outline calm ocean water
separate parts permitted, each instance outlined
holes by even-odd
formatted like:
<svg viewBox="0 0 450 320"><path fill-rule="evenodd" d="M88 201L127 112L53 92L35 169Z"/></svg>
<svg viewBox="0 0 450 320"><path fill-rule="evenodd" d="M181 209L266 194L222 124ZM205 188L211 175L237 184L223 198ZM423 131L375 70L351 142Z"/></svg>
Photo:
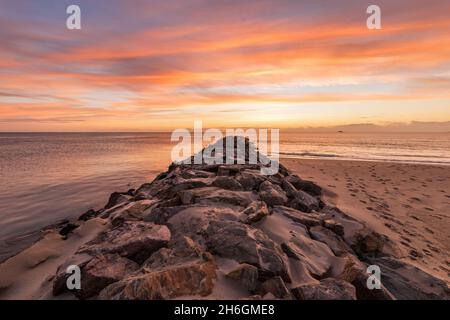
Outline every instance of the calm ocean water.
<svg viewBox="0 0 450 320"><path fill-rule="evenodd" d="M55 133L0 134L0 262L38 238L40 228L65 219L73 219L89 209L102 207L106 202L110 193L117 191L126 191L152 179L158 173L166 169L170 162L171 141L168 133ZM431 164L450 164L450 134L397 134L299 133L282 131L280 135L281 141L280 149L281 157L337 159L351 160L393 161Z"/></svg>

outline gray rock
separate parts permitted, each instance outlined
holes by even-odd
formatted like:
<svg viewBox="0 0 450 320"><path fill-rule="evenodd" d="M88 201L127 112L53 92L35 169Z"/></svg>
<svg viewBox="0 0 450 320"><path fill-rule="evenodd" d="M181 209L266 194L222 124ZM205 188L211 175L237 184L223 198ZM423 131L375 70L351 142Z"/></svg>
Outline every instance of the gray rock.
<svg viewBox="0 0 450 320"><path fill-rule="evenodd" d="M352 284L354 280L358 278L361 274L365 273L367 269L364 263L361 262L357 257L349 253L345 253L347 254L342 255L340 260L340 265L336 264L333 269L333 273L332 275L334 278L344 280Z"/></svg>
<svg viewBox="0 0 450 320"><path fill-rule="evenodd" d="M138 264L126 258L121 257L117 254L105 254L107 255L100 254L91 260L81 268L81 289L73 292L79 299L86 299L95 296L104 288L110 284L122 280L127 275L135 271L139 268Z"/></svg>
<svg viewBox="0 0 450 320"><path fill-rule="evenodd" d="M169 248L162 248L154 254L144 263L140 273L136 273L128 277L105 288L99 295L99 299L119 299L134 300L171 299L184 296L206 296L212 293L214 287L216 276L216 268L213 257L200 246L191 239L187 237L182 237L173 241L172 240Z"/></svg>
<svg viewBox="0 0 450 320"><path fill-rule="evenodd" d="M214 173L206 171L198 170L184 170L180 172L180 176L185 179L200 178L210 178L214 176Z"/></svg>
<svg viewBox="0 0 450 320"><path fill-rule="evenodd" d="M166 246L171 236L169 229L165 226L146 222L127 221L117 227L100 234L97 238L80 248L79 252L94 255L104 253L116 253L121 256L126 257L138 263L142 263L154 252L160 248Z"/></svg>
<svg viewBox="0 0 450 320"><path fill-rule="evenodd" d="M233 177L223 176L217 176L212 183L213 186L225 189L232 190L242 190L243 188L241 184L235 179Z"/></svg>
<svg viewBox="0 0 450 320"><path fill-rule="evenodd" d="M107 209L111 208L119 204L130 201L132 199L132 195L126 193L120 192L115 192L111 194L107 204L106 204L104 208Z"/></svg>
<svg viewBox="0 0 450 320"><path fill-rule="evenodd" d="M337 222L333 219L327 219L323 221L323 226L326 228L331 230L341 237L344 236L344 229L343 225Z"/></svg>
<svg viewBox="0 0 450 320"><path fill-rule="evenodd" d="M152 271L128 277L118 282L111 284L101 291L98 298L101 300L152 300L173 299L178 297L198 295L199 296L206 296L212 293L216 277L216 269L213 261L206 261L196 260L156 271Z"/></svg>
<svg viewBox="0 0 450 320"><path fill-rule="evenodd" d="M266 179L265 177L261 175L259 171L249 170L242 170L235 178L243 187L244 189L249 191L254 190L258 190L261 183L265 181Z"/></svg>
<svg viewBox="0 0 450 320"><path fill-rule="evenodd" d="M73 256L68 260L64 263L60 265L57 269L55 277L53 281L52 292L54 296L57 296L68 290L66 282L70 275L66 272L68 267L72 265L77 265L80 269L84 267L87 263L93 259L93 257L87 254L78 254Z"/></svg>
<svg viewBox="0 0 450 320"><path fill-rule="evenodd" d="M284 191L285 191L287 196L293 198L291 197L296 197L297 193L298 190L288 181L287 180L283 180L281 184L282 187Z"/></svg>
<svg viewBox="0 0 450 320"><path fill-rule="evenodd" d="M267 293L273 294L273 296L279 299L292 299L292 296L289 290L281 277L277 276L277 277L272 278L265 281L262 285L262 290L264 294L263 295L269 294Z"/></svg>
<svg viewBox="0 0 450 320"><path fill-rule="evenodd" d="M320 210L320 202L316 198L301 190L298 190L293 197L289 204L290 207L306 212L311 212L315 210Z"/></svg>
<svg viewBox="0 0 450 320"><path fill-rule="evenodd" d="M309 227L321 225L323 223L320 219L320 215L316 214L309 213L305 213L298 210L283 206L274 206L273 211L281 214L291 219L292 220L301 224Z"/></svg>
<svg viewBox="0 0 450 320"><path fill-rule="evenodd" d="M310 284L306 284L292 289L292 292L297 299L302 300L356 300L356 291L354 286L347 282L343 280L329 278L323 280L318 283Z"/></svg>
<svg viewBox="0 0 450 320"><path fill-rule="evenodd" d="M381 235L374 231L367 229L369 228L364 228L357 231L352 237L352 238L347 240L350 244L352 248L357 254L365 256L376 256L380 255L383 251L384 246L387 240Z"/></svg>
<svg viewBox="0 0 450 320"><path fill-rule="evenodd" d="M240 263L247 263L257 267L261 278L280 275L285 281L290 281L287 269L280 250L275 243L259 230L250 227L241 223L232 221L222 221L212 220L205 232L206 244L209 250L215 254L227 258L232 259Z"/></svg>
<svg viewBox="0 0 450 320"><path fill-rule="evenodd" d="M311 276L316 279L321 279L331 276L333 264L336 258L328 246L323 243L314 240L308 237L301 235L296 235L296 237L291 237L291 240L282 244L281 247L284 252L289 258L300 261L304 265Z"/></svg>
<svg viewBox="0 0 450 320"><path fill-rule="evenodd" d="M287 198L284 192L278 185L273 184L269 181L265 181L260 185L259 190L259 194L262 200L267 203L268 206L282 205L286 203L288 199Z"/></svg>
<svg viewBox="0 0 450 320"><path fill-rule="evenodd" d="M230 205L247 207L250 203L257 199L257 196L247 191L237 191L220 189L215 187L208 187L204 188L200 188L191 190L181 191L180 196L181 202L186 205L191 204L201 204Z"/></svg>
<svg viewBox="0 0 450 320"><path fill-rule="evenodd" d="M290 175L285 178L285 180L293 185L297 190L301 190L304 191L313 196L321 196L322 194L322 188L313 182L305 180L303 180L296 175Z"/></svg>
<svg viewBox="0 0 450 320"><path fill-rule="evenodd" d="M346 242L341 239L336 233L328 229L318 225L310 228L310 234L313 239L327 244L336 256L340 256L344 254L349 252L353 252L351 248L347 244Z"/></svg>
<svg viewBox="0 0 450 320"><path fill-rule="evenodd" d="M201 206L199 205L178 205L180 206L162 207L151 208L143 212L143 221L150 222L152 222L156 224L166 224L169 219L177 214L182 211L190 207L195 206Z"/></svg>
<svg viewBox="0 0 450 320"><path fill-rule="evenodd" d="M358 274L356 278L352 281L352 285L356 288L356 295L358 300L397 300L382 283L380 289L369 289L367 285L367 281L369 276L370 275L364 272L359 274Z"/></svg>
<svg viewBox="0 0 450 320"><path fill-rule="evenodd" d="M241 264L235 269L227 274L227 277L236 280L242 284L245 289L252 293L257 289L258 281L258 270L255 266L244 263Z"/></svg>
<svg viewBox="0 0 450 320"><path fill-rule="evenodd" d="M122 207L115 211L110 214L111 223L115 226L119 225L125 221L129 221L133 220L134 221L142 219L143 212L148 208L155 204L158 201L154 200L139 200L141 201L132 202L123 207Z"/></svg>
<svg viewBox="0 0 450 320"><path fill-rule="evenodd" d="M397 299L402 300L439 300L443 299L448 300L450 299L450 290L447 284L443 281L429 274L414 266L407 263L391 257L384 257L380 258L370 259L370 264L379 266L381 273L381 282L386 289Z"/></svg>
<svg viewBox="0 0 450 320"><path fill-rule="evenodd" d="M242 220L244 223L249 224L257 222L269 215L269 211L264 201L254 201L247 207L242 211L242 216L243 214Z"/></svg>
<svg viewBox="0 0 450 320"><path fill-rule="evenodd" d="M95 217L100 213L92 209L90 209L83 214L79 216L78 220L81 221L87 221Z"/></svg>

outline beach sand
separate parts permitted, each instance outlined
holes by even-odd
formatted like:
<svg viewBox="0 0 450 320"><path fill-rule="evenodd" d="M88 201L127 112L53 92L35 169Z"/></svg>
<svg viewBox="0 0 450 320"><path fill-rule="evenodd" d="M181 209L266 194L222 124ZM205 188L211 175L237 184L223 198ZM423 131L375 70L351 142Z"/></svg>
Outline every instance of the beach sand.
<svg viewBox="0 0 450 320"><path fill-rule="evenodd" d="M450 166L444 166L407 164L379 162L325 160L307 159L303 160L293 159L281 159L281 163L304 179L311 180L315 182L325 189L325 197L329 203L333 203L348 214L366 223L375 230L390 237L398 247L398 253L399 257L449 283L450 277Z"/></svg>
<svg viewBox="0 0 450 320"><path fill-rule="evenodd" d="M325 202L338 207L351 216L367 224L369 228L389 237L392 241L394 255L441 279L450 285L450 192L449 188L450 174L450 167L374 162L341 161L333 160L313 160L281 159L281 163L303 179L314 181L323 188ZM107 227L107 222L97 217L80 225L66 241L55 231L48 231L42 240L0 265L0 299L73 299L72 295L55 297L51 293L51 283L57 267L74 254L81 245L93 239L96 235ZM276 215L271 215L270 221L266 219L259 227L274 239L281 238L281 242L286 241L286 230L292 230L291 224L287 224ZM263 223L270 223L268 229ZM426 287L430 283L422 283Z"/></svg>

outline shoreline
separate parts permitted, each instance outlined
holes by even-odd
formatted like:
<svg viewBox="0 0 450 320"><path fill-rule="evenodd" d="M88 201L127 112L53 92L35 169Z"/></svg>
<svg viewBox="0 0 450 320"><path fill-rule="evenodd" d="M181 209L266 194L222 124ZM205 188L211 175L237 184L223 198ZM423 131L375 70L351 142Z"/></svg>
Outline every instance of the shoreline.
<svg viewBox="0 0 450 320"><path fill-rule="evenodd" d="M284 159L288 160L288 159L301 161L305 160L310 161L310 160L325 161L335 161L362 162L385 163L391 164L408 165L412 165L435 166L450 166L450 162L410 162L401 160L397 160L385 159L386 160L378 159L358 159L344 158L339 156L319 157L313 157L309 158L305 157L295 157L293 156L291 157L283 155L279 157L281 162L283 158Z"/></svg>
<svg viewBox="0 0 450 320"><path fill-rule="evenodd" d="M291 159L285 158L281 161L296 174L303 178L312 180L326 190L325 197L328 201L339 207L353 217L367 222L369 226L378 232L393 237L399 245L401 257L411 263L429 272L450 284L450 206L450 192L446 186L450 180L450 174L447 166L380 162L356 161L328 161L332 159Z"/></svg>
<svg viewBox="0 0 450 320"><path fill-rule="evenodd" d="M342 197L346 192L343 188L335 193L329 186L327 179L321 179L320 174L317 170L311 170L311 164L318 164L318 167L329 162L346 164L360 165L366 166L373 165L395 165L409 167L413 166L436 167L434 168L446 167L446 165L439 164L409 163L374 160L354 160L346 159L324 158L304 158L280 157L280 163L286 163L288 168L301 177L311 180L315 182L330 193L332 195L327 197L330 202L348 209L352 212L353 208L346 203L351 203L348 198ZM46 231L55 228L56 225L67 223L67 219L61 219L50 222L46 227L34 230L28 233L20 234L5 240L5 242L22 238L32 238L33 240L26 244L19 244L20 248L8 257L0 261L0 265L9 259L26 250L42 239ZM447 265L449 270L447 275L443 277L439 277L450 284L450 259ZM306 172L298 167L299 163L308 164L307 167L310 172ZM148 182L152 180L158 175L149 176ZM450 212L450 202L447 203L449 210L446 212ZM448 247L448 254L450 257L450 244ZM447 221L450 225L450 213ZM447 235L450 242L450 230ZM93 211L101 208L92 207ZM338 202L333 199L340 198ZM450 180L450 173L447 178ZM104 202L107 203L107 196ZM323 167L329 167L328 164ZM361 207L356 209L365 209ZM139 186L131 186L136 188Z"/></svg>
<svg viewBox="0 0 450 320"><path fill-rule="evenodd" d="M390 256L414 266L443 281L449 285L450 274L447 268L450 264L447 258L449 250L441 240L448 237L448 216L442 217L440 223L444 230L422 217L430 212L409 214L395 208L391 203L392 199L381 199L376 196L382 190L376 189L387 184L381 173L386 173L387 168L392 167L396 172L404 166L413 167L420 165L341 160L330 162L324 159L297 159L283 158L282 162L290 171L305 180L311 180L318 184L322 189L323 200L330 205L338 207L356 221L361 221L377 234L387 236L390 240L385 249ZM96 235L110 227L110 222L101 217L94 217L77 227L67 240L62 239L56 230L48 230L44 232L42 238L17 254L0 264L0 269L2 273L0 277L0 296L10 286L14 286L14 293L5 295L10 298L35 298L39 288L45 288L38 296L51 299L51 291L47 285L54 279L51 275L58 266L71 255L75 253L82 244L95 239ZM383 209L367 210L367 203L359 202L354 200L363 200L354 194L359 193L367 195L371 203L380 204ZM16 285L10 281L17 276L16 272L24 275L31 283L24 284L25 279ZM421 226L430 230L430 235L425 236L416 232ZM371 179L381 179L378 184L367 185ZM357 190L355 179L365 187ZM439 213L435 203L428 208ZM426 179L432 180L429 184L433 182L433 176L428 173ZM438 166L431 166L434 170L446 170ZM395 185L395 176L389 175L391 182ZM42 284L42 274L47 274L46 279ZM345 189L351 188L348 184L352 184L353 193ZM396 201L404 201L397 196ZM410 254L414 247L415 255ZM440 181L434 182L445 182L445 177ZM405 232L409 233L409 237L405 237ZM333 215L340 215L337 210ZM400 226L404 230L396 230ZM444 263L444 269L439 263ZM359 173L355 168L363 171ZM351 177L347 170L351 170ZM430 249L435 247L438 251ZM445 197L450 197L446 192ZM404 220L403 226L400 219ZM281 222L285 226L287 222ZM426 185L428 192L430 188ZM443 204L447 206L448 202ZM425 252L429 251L431 255Z"/></svg>

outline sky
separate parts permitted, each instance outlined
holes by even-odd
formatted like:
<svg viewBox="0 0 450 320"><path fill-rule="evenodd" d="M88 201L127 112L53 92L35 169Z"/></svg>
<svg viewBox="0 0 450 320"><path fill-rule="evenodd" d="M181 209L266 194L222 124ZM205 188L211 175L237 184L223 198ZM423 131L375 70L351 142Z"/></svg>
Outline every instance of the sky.
<svg viewBox="0 0 450 320"><path fill-rule="evenodd" d="M208 1L198 0L160 1L76 0L0 0L0 131L146 131L193 127L194 120L202 120L205 127L246 127L301 128L353 125L400 126L411 128L416 124L426 123L429 128L442 128L441 122L450 122L450 1L394 0L309 0ZM375 3L381 8L382 30L369 30L366 26L367 6ZM66 25L66 8L73 3L81 7L81 30L67 30Z"/></svg>

